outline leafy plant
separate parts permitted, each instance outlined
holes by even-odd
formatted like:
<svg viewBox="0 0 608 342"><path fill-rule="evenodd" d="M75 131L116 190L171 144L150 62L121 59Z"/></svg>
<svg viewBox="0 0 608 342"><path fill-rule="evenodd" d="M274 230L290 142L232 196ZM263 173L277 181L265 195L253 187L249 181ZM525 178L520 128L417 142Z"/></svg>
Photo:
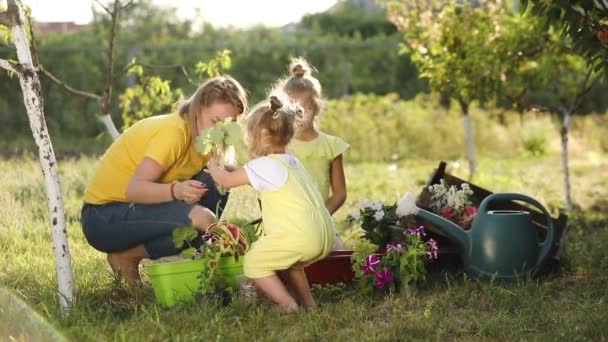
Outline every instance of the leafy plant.
<svg viewBox="0 0 608 342"><path fill-rule="evenodd" d="M543 19L547 24L555 27L561 32L562 36L568 38L574 50L583 57L593 68L595 72L601 72L604 76L608 75L608 66L606 62L608 58L608 1L604 0L589 1L585 0L564 0L554 1L532 0L522 0L522 9Z"/></svg>
<svg viewBox="0 0 608 342"><path fill-rule="evenodd" d="M218 222L208 227L202 234L192 226L179 228L174 230L173 237L174 244L178 248L183 248L187 245L180 255L194 260L199 259L205 259L206 262L199 276L200 284L198 292L202 294L209 294L222 289L223 285L222 279L215 277L215 273L222 257L234 257L236 261L247 252L251 243L257 240L258 233L255 227L242 219L233 219L231 223L224 221ZM241 224L240 228L235 223Z"/></svg>
<svg viewBox="0 0 608 342"><path fill-rule="evenodd" d="M217 52L214 58L207 62L200 61L196 64L195 68L195 72L199 78L199 81L203 79L207 76L211 78L215 77L220 76L223 70L227 70L231 68L232 63L231 58L231 51L226 49Z"/></svg>
<svg viewBox="0 0 608 342"><path fill-rule="evenodd" d="M368 294L373 293L375 289L383 291L397 291L409 287L414 284L424 282L426 278L425 260L433 260L437 258L438 248L436 241L431 239L425 242L421 238L427 235L422 226L418 227L413 226L402 231L402 241L386 245L386 253L370 253L370 245L363 245L362 250L356 250L352 258L353 270L361 291Z"/></svg>
<svg viewBox="0 0 608 342"><path fill-rule="evenodd" d="M363 237L381 248L385 248L394 238L394 236L399 234L410 220L410 218L398 216L396 212L397 204L387 205L380 201L374 202L365 200L360 203L360 209L358 213L352 214L347 217L347 221L354 224L359 224L363 230Z"/></svg>
<svg viewBox="0 0 608 342"><path fill-rule="evenodd" d="M119 106L123 121L123 130L140 120L153 115L172 112L176 103L184 97L182 90L178 88L172 89L170 80L165 80L158 76L148 76L143 74L143 68L139 65L134 65L129 73L138 77L138 83L135 87L127 88L119 97Z"/></svg>
<svg viewBox="0 0 608 342"><path fill-rule="evenodd" d="M221 167L227 165L235 165L237 162L237 154L241 154L245 147L241 130L241 126L230 118L224 121L218 122L214 126L204 129L199 136L196 142L196 148L198 152L204 155L212 154L210 156L217 158ZM224 193L225 189L218 185L218 189L220 193Z"/></svg>
<svg viewBox="0 0 608 342"><path fill-rule="evenodd" d="M137 78L137 85L127 88L119 97L119 105L123 121L123 130L127 128L134 123L144 118L155 115L172 112L176 103L183 99L184 93L180 87L172 87L172 81L164 79L158 75L149 76L144 73L145 70L166 69L177 69L177 65L164 66L160 65L149 65L140 63L134 58L128 66L128 70L129 74ZM196 65L195 70L199 83L206 78L219 76L223 70L228 70L231 66L230 50L223 50L216 53L216 55L207 62L199 61ZM184 66L178 66L186 78L192 83Z"/></svg>

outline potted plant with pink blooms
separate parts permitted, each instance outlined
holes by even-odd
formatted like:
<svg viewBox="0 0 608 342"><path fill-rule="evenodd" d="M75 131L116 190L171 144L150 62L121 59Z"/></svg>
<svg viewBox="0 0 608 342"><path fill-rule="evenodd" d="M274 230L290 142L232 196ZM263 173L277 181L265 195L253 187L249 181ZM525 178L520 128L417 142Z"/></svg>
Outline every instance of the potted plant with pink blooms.
<svg viewBox="0 0 608 342"><path fill-rule="evenodd" d="M386 205L381 202L362 201L359 213L349 215L348 220L352 223L359 223L362 230L362 237L355 245L351 261L357 284L362 291L369 294L380 292L409 291L415 285L423 283L426 279L426 264L438 258L438 243L433 239L428 237L424 227L413 225L414 219L408 215L404 215L405 210L401 207L406 201L402 201L393 205Z"/></svg>

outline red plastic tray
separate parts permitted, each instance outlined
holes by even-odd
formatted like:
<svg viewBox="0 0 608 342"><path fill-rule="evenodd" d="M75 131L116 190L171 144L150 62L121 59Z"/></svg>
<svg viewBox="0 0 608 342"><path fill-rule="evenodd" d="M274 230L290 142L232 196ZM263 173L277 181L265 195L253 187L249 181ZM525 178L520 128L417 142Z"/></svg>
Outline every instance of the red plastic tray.
<svg viewBox="0 0 608 342"><path fill-rule="evenodd" d="M335 251L330 253L327 257L310 265L305 268L305 272L310 285L317 284L326 284L349 283L353 281L354 275L351 263L351 257L354 251Z"/></svg>

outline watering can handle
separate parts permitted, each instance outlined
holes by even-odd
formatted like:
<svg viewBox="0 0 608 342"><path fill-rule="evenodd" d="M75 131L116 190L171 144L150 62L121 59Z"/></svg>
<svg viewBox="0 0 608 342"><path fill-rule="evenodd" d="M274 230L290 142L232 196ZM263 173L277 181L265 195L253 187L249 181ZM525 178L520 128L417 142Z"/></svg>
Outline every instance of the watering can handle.
<svg viewBox="0 0 608 342"><path fill-rule="evenodd" d="M549 255L550 252L554 243L554 230L552 218L543 206L537 201L529 196L513 193L499 193L497 194L493 194L485 198L482 202L479 208L479 212L485 214L487 205L492 201L497 200L519 200L533 205L542 211L542 212L547 218L547 225L548 231L545 240L540 245L540 252L533 269L533 273L537 273L540 268Z"/></svg>

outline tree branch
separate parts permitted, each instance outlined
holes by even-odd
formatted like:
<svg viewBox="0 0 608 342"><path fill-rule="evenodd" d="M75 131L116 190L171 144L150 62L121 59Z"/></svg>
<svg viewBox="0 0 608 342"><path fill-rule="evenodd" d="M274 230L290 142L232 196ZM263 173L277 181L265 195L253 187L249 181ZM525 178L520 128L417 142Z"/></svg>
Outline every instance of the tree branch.
<svg viewBox="0 0 608 342"><path fill-rule="evenodd" d="M124 10L130 7L134 2L134 0L131 0L129 1L125 4L122 6L121 7L122 10Z"/></svg>
<svg viewBox="0 0 608 342"><path fill-rule="evenodd" d="M19 8L15 2L17 0L7 0L7 10L1 13L0 14L0 24L9 28L22 24L20 15L19 14Z"/></svg>
<svg viewBox="0 0 608 342"><path fill-rule="evenodd" d="M102 114L106 114L109 112L109 108L112 97L113 84L114 76L113 78L114 70L114 58L115 42L117 27L118 20L120 8L120 0L115 0L111 14L111 27L109 44L107 56L108 62L108 66L106 76L106 83L105 92L102 100L101 109Z"/></svg>
<svg viewBox="0 0 608 342"><path fill-rule="evenodd" d="M575 98L571 105L570 111L571 113L577 110L586 94L589 92L597 80L597 78L596 78L588 85L589 80L593 72L593 68L589 66L584 80L581 84L580 91L577 93Z"/></svg>
<svg viewBox="0 0 608 342"><path fill-rule="evenodd" d="M39 61L37 51L36 41L34 31L34 27L33 23L31 19L31 14L27 12L26 13L27 19L29 26L29 28L31 39L30 49L31 51L33 62L34 67L36 67L39 63Z"/></svg>
<svg viewBox="0 0 608 342"><path fill-rule="evenodd" d="M111 15L112 15L112 13L107 6L103 5L99 0L95 0L95 4L96 3L101 7L105 10L104 11Z"/></svg>
<svg viewBox="0 0 608 342"><path fill-rule="evenodd" d="M41 65L39 65L38 70L41 72L52 81L61 87L68 92L78 96L94 100L101 102L101 97L95 94L88 92L75 89L70 86L64 82L58 79L58 78L48 71Z"/></svg>
<svg viewBox="0 0 608 342"><path fill-rule="evenodd" d="M0 59L0 68L2 68L10 72L13 72L18 73L18 70L14 67L13 63L9 62L8 60Z"/></svg>

